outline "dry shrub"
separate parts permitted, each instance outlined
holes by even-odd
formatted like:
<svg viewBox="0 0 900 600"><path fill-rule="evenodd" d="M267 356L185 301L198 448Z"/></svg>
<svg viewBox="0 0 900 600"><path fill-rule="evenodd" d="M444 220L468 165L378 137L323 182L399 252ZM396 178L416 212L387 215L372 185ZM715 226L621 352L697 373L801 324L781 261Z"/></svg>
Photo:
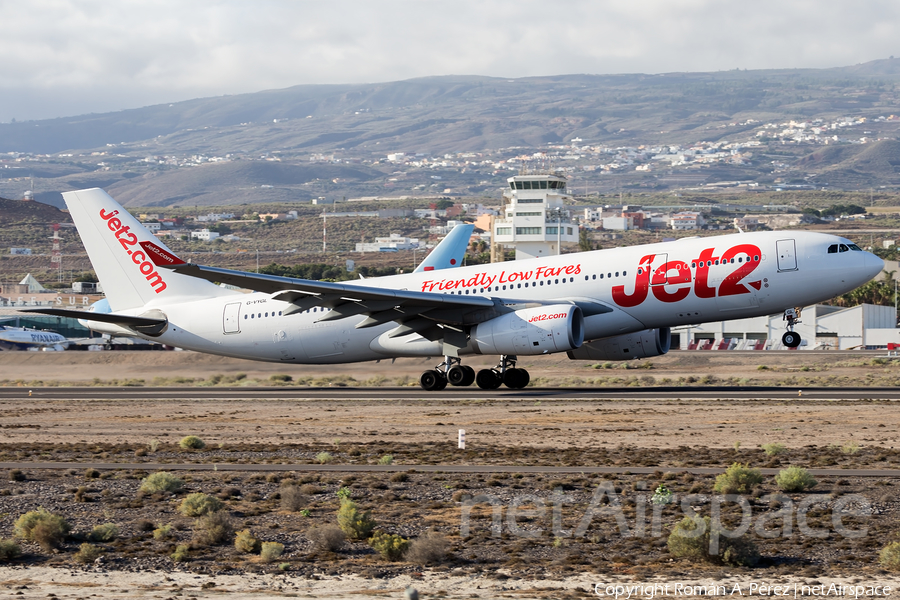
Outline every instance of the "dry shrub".
<svg viewBox="0 0 900 600"><path fill-rule="evenodd" d="M201 516L221 510L225 506L220 500L212 496L200 492L189 494L181 503L178 510L182 515L192 517Z"/></svg>
<svg viewBox="0 0 900 600"><path fill-rule="evenodd" d="M307 532L307 536L317 550L331 552L336 552L344 546L345 540L345 534L339 527L332 525L324 525L310 528Z"/></svg>
<svg viewBox="0 0 900 600"><path fill-rule="evenodd" d="M36 511L30 511L19 517L14 526L15 536L36 542L45 550L52 550L61 546L71 527L63 517L50 513L45 509L41 508Z"/></svg>
<svg viewBox="0 0 900 600"><path fill-rule="evenodd" d="M740 463L733 463L725 472L717 476L715 481L714 490L717 493L728 494L745 494L750 492L752 488L758 485L762 482L763 478L760 470L758 469L747 467Z"/></svg>
<svg viewBox="0 0 900 600"><path fill-rule="evenodd" d="M409 548L405 556L406 560L413 563L421 565L430 565L439 564L444 561L449 550L449 542L446 537L439 533L432 531L428 531L410 543Z"/></svg>
<svg viewBox="0 0 900 600"><path fill-rule="evenodd" d="M310 483L300 486L299 491L305 495L317 495L323 493L323 490L319 486Z"/></svg>
<svg viewBox="0 0 900 600"><path fill-rule="evenodd" d="M351 539L365 539L369 537L377 524L368 511L361 511L355 502L348 499L343 499L338 514L338 524L341 530Z"/></svg>
<svg viewBox="0 0 900 600"><path fill-rule="evenodd" d="M282 509L291 512L298 512L308 505L309 501L308 497L295 485L282 486L280 493L281 495L280 504Z"/></svg>
<svg viewBox="0 0 900 600"><path fill-rule="evenodd" d="M21 550L14 540L10 539L4 539L0 538L0 562L8 562L15 559L21 554Z"/></svg>
<svg viewBox="0 0 900 600"><path fill-rule="evenodd" d="M263 542L260 554L260 561L267 563L272 562L282 555L284 548L283 544L276 542Z"/></svg>
<svg viewBox="0 0 900 600"><path fill-rule="evenodd" d="M894 542L885 546L879 553L879 562L881 566L890 571L900 571L900 542Z"/></svg>
<svg viewBox="0 0 900 600"><path fill-rule="evenodd" d="M92 563L102 555L102 550L98 547L89 543L83 543L73 557L74 561L80 564L87 564Z"/></svg>
<svg viewBox="0 0 900 600"><path fill-rule="evenodd" d="M261 548L261 544L260 540L254 537L248 528L237 533L235 540L235 548L240 552L248 554L259 552Z"/></svg>
<svg viewBox="0 0 900 600"><path fill-rule="evenodd" d="M686 517L675 526L667 541L668 551L675 557L686 558L696 561L718 562L735 566L755 566L759 559L759 553L752 538L745 536L734 538L725 537L712 530L712 523L710 517L697 517L692 518ZM718 535L719 554L710 554L710 535Z"/></svg>
<svg viewBox="0 0 900 600"><path fill-rule="evenodd" d="M224 510L207 514L199 518L194 525L194 540L201 545L220 545L228 542L232 537L234 533L233 525L231 520Z"/></svg>

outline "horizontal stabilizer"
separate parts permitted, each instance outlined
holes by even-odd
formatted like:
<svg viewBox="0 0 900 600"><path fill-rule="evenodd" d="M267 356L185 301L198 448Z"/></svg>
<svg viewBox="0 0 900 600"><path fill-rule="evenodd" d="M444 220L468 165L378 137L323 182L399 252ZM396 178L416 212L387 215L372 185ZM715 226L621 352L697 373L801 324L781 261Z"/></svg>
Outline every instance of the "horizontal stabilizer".
<svg viewBox="0 0 900 600"><path fill-rule="evenodd" d="M164 318L158 318L123 315L112 313L103 313L51 308L32 308L23 310L23 312L31 312L83 320L101 322L113 324L128 328L149 335L158 335L163 332L168 324L168 320Z"/></svg>

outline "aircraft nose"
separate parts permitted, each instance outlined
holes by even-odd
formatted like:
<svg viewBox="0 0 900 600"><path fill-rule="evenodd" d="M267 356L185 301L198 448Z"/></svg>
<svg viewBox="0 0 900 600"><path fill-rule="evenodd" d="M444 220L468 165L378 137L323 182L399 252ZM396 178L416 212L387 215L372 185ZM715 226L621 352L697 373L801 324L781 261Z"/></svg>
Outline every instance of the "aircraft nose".
<svg viewBox="0 0 900 600"><path fill-rule="evenodd" d="M884 268L884 261L877 256L865 251L864 270L867 276L867 281L875 277L881 273Z"/></svg>

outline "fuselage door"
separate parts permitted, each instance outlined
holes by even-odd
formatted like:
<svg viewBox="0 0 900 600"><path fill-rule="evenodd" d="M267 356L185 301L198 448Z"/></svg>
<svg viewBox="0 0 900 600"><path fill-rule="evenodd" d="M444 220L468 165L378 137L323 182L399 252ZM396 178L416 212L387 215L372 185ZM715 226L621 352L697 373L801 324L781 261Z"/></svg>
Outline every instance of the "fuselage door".
<svg viewBox="0 0 900 600"><path fill-rule="evenodd" d="M650 268L651 273L650 282L651 285L664 285L668 283L668 268L667 253L662 253L653 256Z"/></svg>
<svg viewBox="0 0 900 600"><path fill-rule="evenodd" d="M798 269L796 256L795 239L787 239L785 240L777 240L776 244L778 271L792 271Z"/></svg>
<svg viewBox="0 0 900 600"><path fill-rule="evenodd" d="M241 303L230 303L225 305L224 309L223 324L223 330L225 334L231 334L240 333L240 327L239 316Z"/></svg>

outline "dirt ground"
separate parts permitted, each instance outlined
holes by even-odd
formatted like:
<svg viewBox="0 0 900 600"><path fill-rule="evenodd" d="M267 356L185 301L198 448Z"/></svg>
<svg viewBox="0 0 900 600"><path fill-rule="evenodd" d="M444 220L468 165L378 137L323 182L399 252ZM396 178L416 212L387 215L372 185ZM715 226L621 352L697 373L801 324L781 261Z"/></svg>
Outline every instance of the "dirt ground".
<svg viewBox="0 0 900 600"><path fill-rule="evenodd" d="M479 598L560 599L598 597L593 584L702 583L741 584L743 596L754 597L750 584L900 585L900 580L877 564L880 547L898 539L894 525L900 512L900 478L821 477L816 490L827 507L812 517L818 525L829 523L835 501L854 493L873 506L868 535L860 540L809 538L797 532L788 539L757 539L763 560L753 569L670 558L664 539L680 515L675 506L665 508L662 537L622 537L610 519L580 538L544 534L533 540L489 534L490 510L481 515L476 535L460 536L460 494L490 493L506 501L525 493L548 503L545 518L525 522L550 530L550 506L559 488L572 498L561 518L573 526L597 487L607 480L621 497L630 520L655 487L664 482L675 494L711 494L714 477L687 475L685 468L707 466L722 468L736 461L764 467L896 468L900 461L900 414L893 401L730 399L581 400L574 399L481 400L473 387L472 397L450 400L389 398L378 385L414 378L434 361L412 360L331 367L272 365L183 352L39 353L0 353L0 385L83 384L178 385L168 400L97 398L0 400L0 461L71 461L68 471L25 470L25 481L0 481L0 538L10 538L17 515L42 506L71 520L75 537L54 553L22 541L24 556L0 567L0 598L237 598L298 597L344 599L364 597L403 598L406 586L418 587L422 598ZM653 368L623 369L550 357L521 361L540 385L602 385L618 377L617 386L742 381L774 385L888 382L899 376L898 367L874 353L679 353L650 360ZM146 472L124 471L89 475L81 464L88 462L239 462L244 464L313 462L319 452L329 452L338 464L373 464L389 453L397 464L633 465L659 467L652 476L499 476L414 473L398 481L374 474L284 474L320 489L306 492L309 517L285 510L279 503L282 482L262 474L223 472L185 475L186 490L176 496L140 495L137 489ZM435 567L385 562L363 541L335 553L316 552L310 545L309 527L333 522L342 486L388 531L413 539L431 527L450 539L450 558ZM196 523L176 512L185 492L202 492L221 497L236 527L285 544L284 563L263 564L240 555L228 544L212 548L196 542ZM291 375L290 385L344 383L371 385L372 399L192 399L191 386L221 386L240 372L245 376L229 383L274 384L271 375ZM72 560L86 532L105 521L119 524L119 540L101 545L105 558L82 567ZM754 514L772 515L788 498L764 499L779 492L770 476L750 496ZM172 524L175 538L158 542L140 523ZM177 440L195 434L208 444L202 452L179 451ZM190 545L190 561L178 564L168 559L178 542ZM467 451L456 451L457 431L467 431ZM782 443L780 454L769 456L761 445ZM794 504L810 495L792 494ZM467 364L490 366L485 359Z"/></svg>

